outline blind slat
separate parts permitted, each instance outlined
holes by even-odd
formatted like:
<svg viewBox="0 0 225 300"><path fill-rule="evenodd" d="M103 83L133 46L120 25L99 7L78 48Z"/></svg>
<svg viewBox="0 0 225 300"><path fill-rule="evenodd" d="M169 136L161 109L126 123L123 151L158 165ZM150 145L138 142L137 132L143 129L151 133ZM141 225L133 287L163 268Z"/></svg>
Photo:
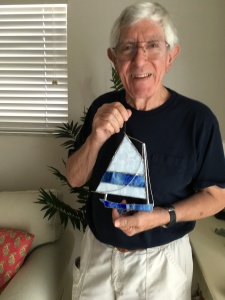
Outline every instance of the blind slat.
<svg viewBox="0 0 225 300"><path fill-rule="evenodd" d="M12 131L33 132L51 131L63 122L68 122L68 94L67 71L67 4L61 4L55 5L51 4L41 5L1 5L0 8L0 131Z"/></svg>

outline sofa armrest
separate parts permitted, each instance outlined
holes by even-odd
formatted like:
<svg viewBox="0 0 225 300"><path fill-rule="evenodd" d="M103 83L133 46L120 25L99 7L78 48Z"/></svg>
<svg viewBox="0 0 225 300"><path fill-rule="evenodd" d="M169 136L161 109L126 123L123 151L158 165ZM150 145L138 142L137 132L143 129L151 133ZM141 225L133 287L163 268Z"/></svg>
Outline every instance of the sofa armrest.
<svg viewBox="0 0 225 300"><path fill-rule="evenodd" d="M22 191L4 192L0 192L0 228L15 229L25 231L31 233L35 235L30 251L30 252L38 246L47 243L56 241L61 235L62 229L60 218L57 212L51 219L43 218L45 213L40 209L44 206L33 202L36 202L40 196L40 191L36 190L32 191ZM62 193L56 190L51 190L52 193L60 199L62 199Z"/></svg>
<svg viewBox="0 0 225 300"><path fill-rule="evenodd" d="M68 287L67 282L73 264L71 262L74 245L74 236L69 230L65 230L61 237L58 241L42 245L34 249L32 253L27 258L24 264L0 296L0 300L16 300L59 300L63 298L63 294L69 292L64 290L67 285L70 295L67 299L71 299L72 285Z"/></svg>

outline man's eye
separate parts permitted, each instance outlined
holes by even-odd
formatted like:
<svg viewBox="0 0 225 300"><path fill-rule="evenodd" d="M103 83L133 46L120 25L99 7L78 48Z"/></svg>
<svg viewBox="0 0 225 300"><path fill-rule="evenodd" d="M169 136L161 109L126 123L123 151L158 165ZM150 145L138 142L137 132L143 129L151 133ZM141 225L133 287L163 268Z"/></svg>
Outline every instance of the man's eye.
<svg viewBox="0 0 225 300"><path fill-rule="evenodd" d="M148 42L146 46L146 48L150 49L157 48L155 49L160 48L160 43L156 41L152 42Z"/></svg>
<svg viewBox="0 0 225 300"><path fill-rule="evenodd" d="M120 51L121 52L128 52L133 51L133 50L135 46L131 44L125 44L121 46Z"/></svg>

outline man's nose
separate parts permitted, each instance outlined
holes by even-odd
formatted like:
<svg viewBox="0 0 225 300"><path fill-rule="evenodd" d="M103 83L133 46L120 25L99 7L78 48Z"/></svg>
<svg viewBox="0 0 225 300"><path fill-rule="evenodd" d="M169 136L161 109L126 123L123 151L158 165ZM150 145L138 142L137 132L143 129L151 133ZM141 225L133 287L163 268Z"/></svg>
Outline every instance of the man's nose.
<svg viewBox="0 0 225 300"><path fill-rule="evenodd" d="M145 61L148 57L147 56L147 52L145 47L145 43L142 45L137 45L137 46L134 58L135 60L141 58L139 59L143 59L144 56Z"/></svg>

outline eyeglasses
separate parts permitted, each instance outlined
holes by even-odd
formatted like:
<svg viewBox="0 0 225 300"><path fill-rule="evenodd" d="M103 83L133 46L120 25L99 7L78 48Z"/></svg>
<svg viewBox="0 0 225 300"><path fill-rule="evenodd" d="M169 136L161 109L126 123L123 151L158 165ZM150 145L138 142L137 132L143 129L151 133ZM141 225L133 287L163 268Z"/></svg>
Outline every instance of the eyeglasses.
<svg viewBox="0 0 225 300"><path fill-rule="evenodd" d="M164 53L165 53L166 49L170 47L168 43L164 41L144 41L146 42L133 42L119 43L114 49L113 47L114 53L115 55L118 60L124 61L128 61L134 59L135 55L137 54L138 48L143 48L144 53L148 59L153 60L160 58ZM144 43L144 46L140 46L139 44L143 44Z"/></svg>

